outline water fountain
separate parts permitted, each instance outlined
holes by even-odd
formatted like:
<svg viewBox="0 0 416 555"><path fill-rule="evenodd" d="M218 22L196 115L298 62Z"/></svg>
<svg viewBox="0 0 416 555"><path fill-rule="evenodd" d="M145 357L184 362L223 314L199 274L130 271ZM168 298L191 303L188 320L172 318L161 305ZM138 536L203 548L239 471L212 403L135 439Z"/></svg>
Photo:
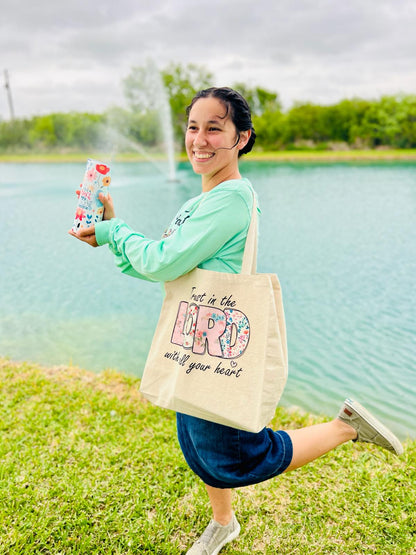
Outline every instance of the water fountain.
<svg viewBox="0 0 416 555"><path fill-rule="evenodd" d="M176 181L175 145L171 111L168 94L164 85L161 74L154 62L148 60L144 69L145 79L141 86L150 99L152 108L156 111L162 136L163 149L167 159L168 170L159 163L156 157L152 156L146 148L139 142L126 135L114 127L109 120L102 134L103 140L111 145L112 156L118 151L128 149L136 151L159 171L166 175L169 181Z"/></svg>
<svg viewBox="0 0 416 555"><path fill-rule="evenodd" d="M155 94L156 102L159 107L159 121L161 126L166 152L168 159L168 166L169 170L168 175L170 181L175 181L176 179L175 148L171 109L166 89L163 83L161 74L154 65L155 64L148 63L148 68L150 72L153 72L155 84Z"/></svg>
<svg viewBox="0 0 416 555"><path fill-rule="evenodd" d="M135 151L144 159L152 165L158 172L163 174L170 181L177 181L176 174L176 167L173 148L171 153L167 152L169 168L167 173L165 165L159 162L155 157L150 154L142 144L128 137L110 126L103 127L102 138L104 138L103 142L107 145L102 148L111 151L109 158L109 164L117 153L126 149Z"/></svg>

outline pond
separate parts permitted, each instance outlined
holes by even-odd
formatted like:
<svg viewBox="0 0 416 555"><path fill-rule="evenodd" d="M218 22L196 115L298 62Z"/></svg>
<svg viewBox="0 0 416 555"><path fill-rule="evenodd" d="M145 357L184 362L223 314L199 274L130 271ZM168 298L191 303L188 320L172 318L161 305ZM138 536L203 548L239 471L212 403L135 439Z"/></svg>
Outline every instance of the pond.
<svg viewBox="0 0 416 555"><path fill-rule="evenodd" d="M284 406L298 406L318 414L335 414L345 395L355 398L382 417L401 438L416 437L416 165L412 163L258 163L247 160L241 164L242 173L251 180L258 193L261 210L258 271L277 273L283 289L289 345L289 380L281 402ZM140 377L158 316L162 298L161 286L120 275L107 248L93 249L69 236L76 204L75 190L82 178L86 164L70 163L66 164L0 164L0 227L2 242L0 253L0 355L49 365L72 364L96 371L111 368ZM178 182L170 182L149 163L113 163L111 188L117 215L150 238L159 238L181 204L189 197L199 194L199 180L186 163L178 167Z"/></svg>

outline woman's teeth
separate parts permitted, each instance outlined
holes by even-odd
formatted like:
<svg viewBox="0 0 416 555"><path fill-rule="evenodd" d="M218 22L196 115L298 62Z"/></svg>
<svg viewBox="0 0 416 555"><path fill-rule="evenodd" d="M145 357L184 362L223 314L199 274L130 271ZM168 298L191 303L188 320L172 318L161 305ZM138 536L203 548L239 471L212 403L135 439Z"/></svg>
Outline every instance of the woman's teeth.
<svg viewBox="0 0 416 555"><path fill-rule="evenodd" d="M214 156L214 153L194 153L195 158L200 159L208 159Z"/></svg>

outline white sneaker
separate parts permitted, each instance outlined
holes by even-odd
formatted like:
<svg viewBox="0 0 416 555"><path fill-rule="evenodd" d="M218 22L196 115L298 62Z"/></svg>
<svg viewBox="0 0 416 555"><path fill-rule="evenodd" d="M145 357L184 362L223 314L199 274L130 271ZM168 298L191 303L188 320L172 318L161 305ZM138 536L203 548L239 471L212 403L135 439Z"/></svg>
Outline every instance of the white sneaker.
<svg viewBox="0 0 416 555"><path fill-rule="evenodd" d="M233 515L232 519L228 525L223 526L212 519L209 524L201 536L187 552L187 555L217 555L224 545L225 545L238 537L241 528L234 514Z"/></svg>
<svg viewBox="0 0 416 555"><path fill-rule="evenodd" d="M403 453L403 446L397 437L368 411L361 405L357 402L350 399L346 399L338 415L339 419L353 427L357 432L357 438L353 441L373 443L399 455Z"/></svg>

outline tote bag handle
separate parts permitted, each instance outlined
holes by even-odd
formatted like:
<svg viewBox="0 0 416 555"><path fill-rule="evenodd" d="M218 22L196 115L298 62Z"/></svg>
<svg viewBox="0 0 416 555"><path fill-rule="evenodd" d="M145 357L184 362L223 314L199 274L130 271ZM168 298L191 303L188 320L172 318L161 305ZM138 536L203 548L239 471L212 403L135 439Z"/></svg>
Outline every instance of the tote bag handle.
<svg viewBox="0 0 416 555"><path fill-rule="evenodd" d="M242 264L241 270L241 274L256 274L257 258L257 250L258 238L257 227L258 229L257 220L258 222L257 213L257 205L254 192L253 193L253 204L250 224L247 235L246 240Z"/></svg>

